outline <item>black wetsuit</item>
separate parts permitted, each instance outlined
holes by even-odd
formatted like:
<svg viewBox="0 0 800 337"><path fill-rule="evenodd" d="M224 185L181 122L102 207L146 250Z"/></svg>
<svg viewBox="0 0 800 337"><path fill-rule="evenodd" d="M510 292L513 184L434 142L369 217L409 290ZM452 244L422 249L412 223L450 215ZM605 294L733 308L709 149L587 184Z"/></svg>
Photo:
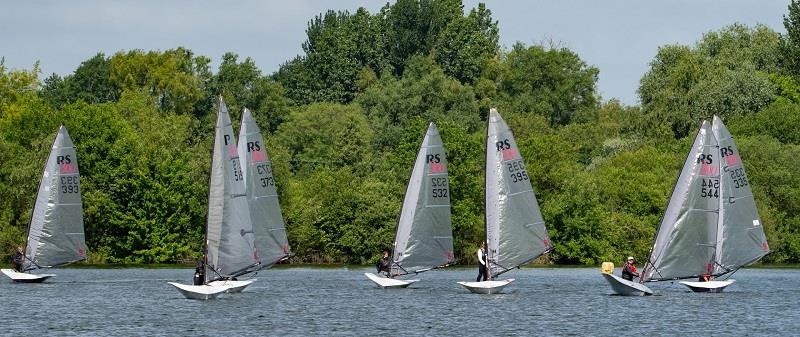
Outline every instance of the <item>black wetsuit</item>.
<svg viewBox="0 0 800 337"><path fill-rule="evenodd" d="M378 273L385 272L388 274L391 272L391 258L387 256L388 257L384 257L380 258L376 264L376 268L378 272Z"/></svg>
<svg viewBox="0 0 800 337"><path fill-rule="evenodd" d="M486 264L481 264L479 259L479 273L477 279L476 277L476 282L486 281L488 277L488 274ZM486 250L480 250L481 257L482 257L484 262L488 261L487 260Z"/></svg>
<svg viewBox="0 0 800 337"><path fill-rule="evenodd" d="M203 285L205 281L205 266L203 261L201 260L202 261L198 261L195 272L193 280L194 285Z"/></svg>
<svg viewBox="0 0 800 337"><path fill-rule="evenodd" d="M24 258L23 254L19 252L15 252L11 260L11 263L15 271L21 272Z"/></svg>

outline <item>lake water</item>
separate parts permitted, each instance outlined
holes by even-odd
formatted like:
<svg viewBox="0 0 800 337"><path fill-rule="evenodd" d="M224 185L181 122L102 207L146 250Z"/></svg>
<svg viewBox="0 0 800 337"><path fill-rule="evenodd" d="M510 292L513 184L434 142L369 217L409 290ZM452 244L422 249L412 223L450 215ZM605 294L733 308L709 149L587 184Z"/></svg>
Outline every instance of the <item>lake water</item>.
<svg viewBox="0 0 800 337"><path fill-rule="evenodd" d="M800 335L800 270L766 269L743 269L733 276L738 281L719 294L692 293L677 283L661 282L648 285L660 296L640 297L609 296L611 290L599 273L599 268L537 268L516 270L503 275L517 280L502 295L473 295L455 282L475 279L477 269L467 268L434 271L418 275L421 281L407 289L385 290L376 288L363 274L372 268L278 268L259 273L257 281L240 294L227 294L217 300L203 301L187 300L166 281L189 282L194 269L54 269L55 277L43 285L14 284L6 279L0 282L2 335L48 336L53 335L125 336L130 335L146 336L333 335L529 335L635 335Z"/></svg>

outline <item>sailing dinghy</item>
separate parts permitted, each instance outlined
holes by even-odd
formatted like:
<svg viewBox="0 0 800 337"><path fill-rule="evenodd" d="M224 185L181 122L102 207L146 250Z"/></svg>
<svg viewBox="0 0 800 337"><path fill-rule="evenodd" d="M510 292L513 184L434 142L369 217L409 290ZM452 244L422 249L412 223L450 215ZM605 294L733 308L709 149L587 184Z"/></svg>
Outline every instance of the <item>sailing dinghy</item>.
<svg viewBox="0 0 800 337"><path fill-rule="evenodd" d="M177 288L186 298L206 300L215 298L220 294L227 291L240 291L255 280L236 281L236 278L249 272L261 264L254 246L254 236L247 199L243 173L236 141L227 108L221 96L219 103L209 188L208 216L206 228L206 248L204 281L202 285L186 285L174 282L168 282Z"/></svg>
<svg viewBox="0 0 800 337"><path fill-rule="evenodd" d="M393 253L391 270L388 277L371 273L364 274L380 288L404 288L418 281L418 279L397 279L403 276L417 274L434 269L445 267L454 262L452 229L451 224L450 194L445 151L440 135L434 123L430 123L419 150L405 196L398 224Z"/></svg>
<svg viewBox="0 0 800 337"><path fill-rule="evenodd" d="M769 253L769 247L744 167L737 147L731 135L720 118L715 115L713 119L712 131L719 148L717 164L719 168L720 176L718 206L719 212L716 224L715 247L709 274L711 278L728 277L740 268L755 262ZM702 282L688 281L678 282L697 292L720 292L727 286L733 283L734 279L725 279Z"/></svg>
<svg viewBox="0 0 800 337"><path fill-rule="evenodd" d="M75 147L65 127L62 125L59 129L50 152L39 187L29 226L21 273L11 268L0 270L15 282L26 283L40 283L56 275L50 274L34 274L29 272L38 269L60 266L86 259L86 251L79 172Z"/></svg>
<svg viewBox="0 0 800 337"><path fill-rule="evenodd" d="M511 130L496 110L492 107L488 121L486 151L485 196L485 210L487 253L487 269L489 280L478 282L457 282L474 293L489 294L499 293L515 279L497 280L497 277L532 261L553 249L546 227L523 160Z"/></svg>
<svg viewBox="0 0 800 337"><path fill-rule="evenodd" d="M239 273L239 276L254 274L260 270L268 268L277 263L289 258L290 253L287 235L279 203L278 195L272 170L272 164L266 151L261 131L249 110L245 108L243 112L238 145L239 158L243 161L242 170L253 232L253 257L260 262ZM257 280L253 278L245 281L231 280L222 280L210 282L213 284L229 286L228 292L240 292L248 285Z"/></svg>
<svg viewBox="0 0 800 337"><path fill-rule="evenodd" d="M685 162L656 235L651 253L643 271L643 282L695 279L705 276L724 279L707 281L679 281L696 292L720 292L735 281L727 278L740 268L756 261L768 253L769 249L744 169L736 145L721 120L715 116L712 127L707 121L703 121Z"/></svg>

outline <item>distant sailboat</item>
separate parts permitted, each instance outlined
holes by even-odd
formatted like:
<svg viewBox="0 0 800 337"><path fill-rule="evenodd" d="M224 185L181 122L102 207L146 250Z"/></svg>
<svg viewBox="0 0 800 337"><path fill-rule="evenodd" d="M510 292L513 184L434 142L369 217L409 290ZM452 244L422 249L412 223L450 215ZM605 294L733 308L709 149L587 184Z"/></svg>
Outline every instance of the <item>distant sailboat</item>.
<svg viewBox="0 0 800 337"><path fill-rule="evenodd" d="M29 228L21 273L11 269L2 269L2 272L16 282L39 283L55 275L49 274L33 274L28 272L37 269L55 267L86 259L86 251L79 172L75 147L65 127L62 125L59 129L48 157L38 191Z"/></svg>
<svg viewBox="0 0 800 337"><path fill-rule="evenodd" d="M458 282L474 293L498 293L515 279L495 280L498 276L532 261L553 249L546 227L523 160L511 130L496 110L492 107L488 121L486 152L485 202L486 233L489 280L478 282Z"/></svg>
<svg viewBox="0 0 800 337"><path fill-rule="evenodd" d="M704 275L713 278L726 278L743 266L755 262L769 252L768 246L744 169L735 144L721 120L715 116L713 128L707 121L703 121L685 162L656 235L651 254L644 268L642 282L688 279L698 279ZM679 281L694 291L709 292L720 292L735 280L728 279L701 282ZM604 274L616 293L624 295L642 295L614 281L629 282L612 275L616 280ZM645 287L648 292L643 294L652 294L651 290Z"/></svg>
<svg viewBox="0 0 800 337"><path fill-rule="evenodd" d="M232 283L236 277L249 273L260 266L261 262L255 250L254 236L247 199L244 178L236 141L227 108L220 96L209 187L208 216L206 230L206 248L204 285L187 285L171 282L185 297L193 299L211 299L226 291L238 291L254 280L241 281L245 283Z"/></svg>
<svg viewBox="0 0 800 337"><path fill-rule="evenodd" d="M404 288L418 281L417 279L397 279L401 276L415 274L446 266L454 262L451 217L450 193L445 150L439 133L434 123L430 123L419 150L407 188L399 220L392 259L393 263L389 277L384 277L370 273L364 274L381 288Z"/></svg>

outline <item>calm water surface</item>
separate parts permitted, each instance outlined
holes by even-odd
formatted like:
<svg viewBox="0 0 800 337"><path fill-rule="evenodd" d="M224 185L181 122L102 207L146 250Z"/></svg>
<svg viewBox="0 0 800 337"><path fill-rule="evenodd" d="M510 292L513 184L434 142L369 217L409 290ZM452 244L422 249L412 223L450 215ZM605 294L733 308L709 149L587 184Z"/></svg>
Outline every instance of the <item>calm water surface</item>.
<svg viewBox="0 0 800 337"><path fill-rule="evenodd" d="M4 328L0 334L34 336L64 335L117 336L137 335L142 336L337 335L528 335L532 336L557 335L800 335L800 270L750 269L737 272L734 277L738 281L720 294L695 294L676 283L662 282L649 285L660 296L642 297L610 296L610 288L599 274L599 269L543 268L515 270L505 275L517 280L501 295L475 295L458 285L456 281L475 280L476 270L468 268L433 271L419 275L420 282L408 289L386 290L375 288L362 273L374 271L370 268L315 269L311 268L281 268L260 272L257 281L241 294L228 295L212 301L185 300L167 281L190 282L193 269L55 269L56 277L40 285L13 284L4 278L0 283L3 304L0 308Z"/></svg>

